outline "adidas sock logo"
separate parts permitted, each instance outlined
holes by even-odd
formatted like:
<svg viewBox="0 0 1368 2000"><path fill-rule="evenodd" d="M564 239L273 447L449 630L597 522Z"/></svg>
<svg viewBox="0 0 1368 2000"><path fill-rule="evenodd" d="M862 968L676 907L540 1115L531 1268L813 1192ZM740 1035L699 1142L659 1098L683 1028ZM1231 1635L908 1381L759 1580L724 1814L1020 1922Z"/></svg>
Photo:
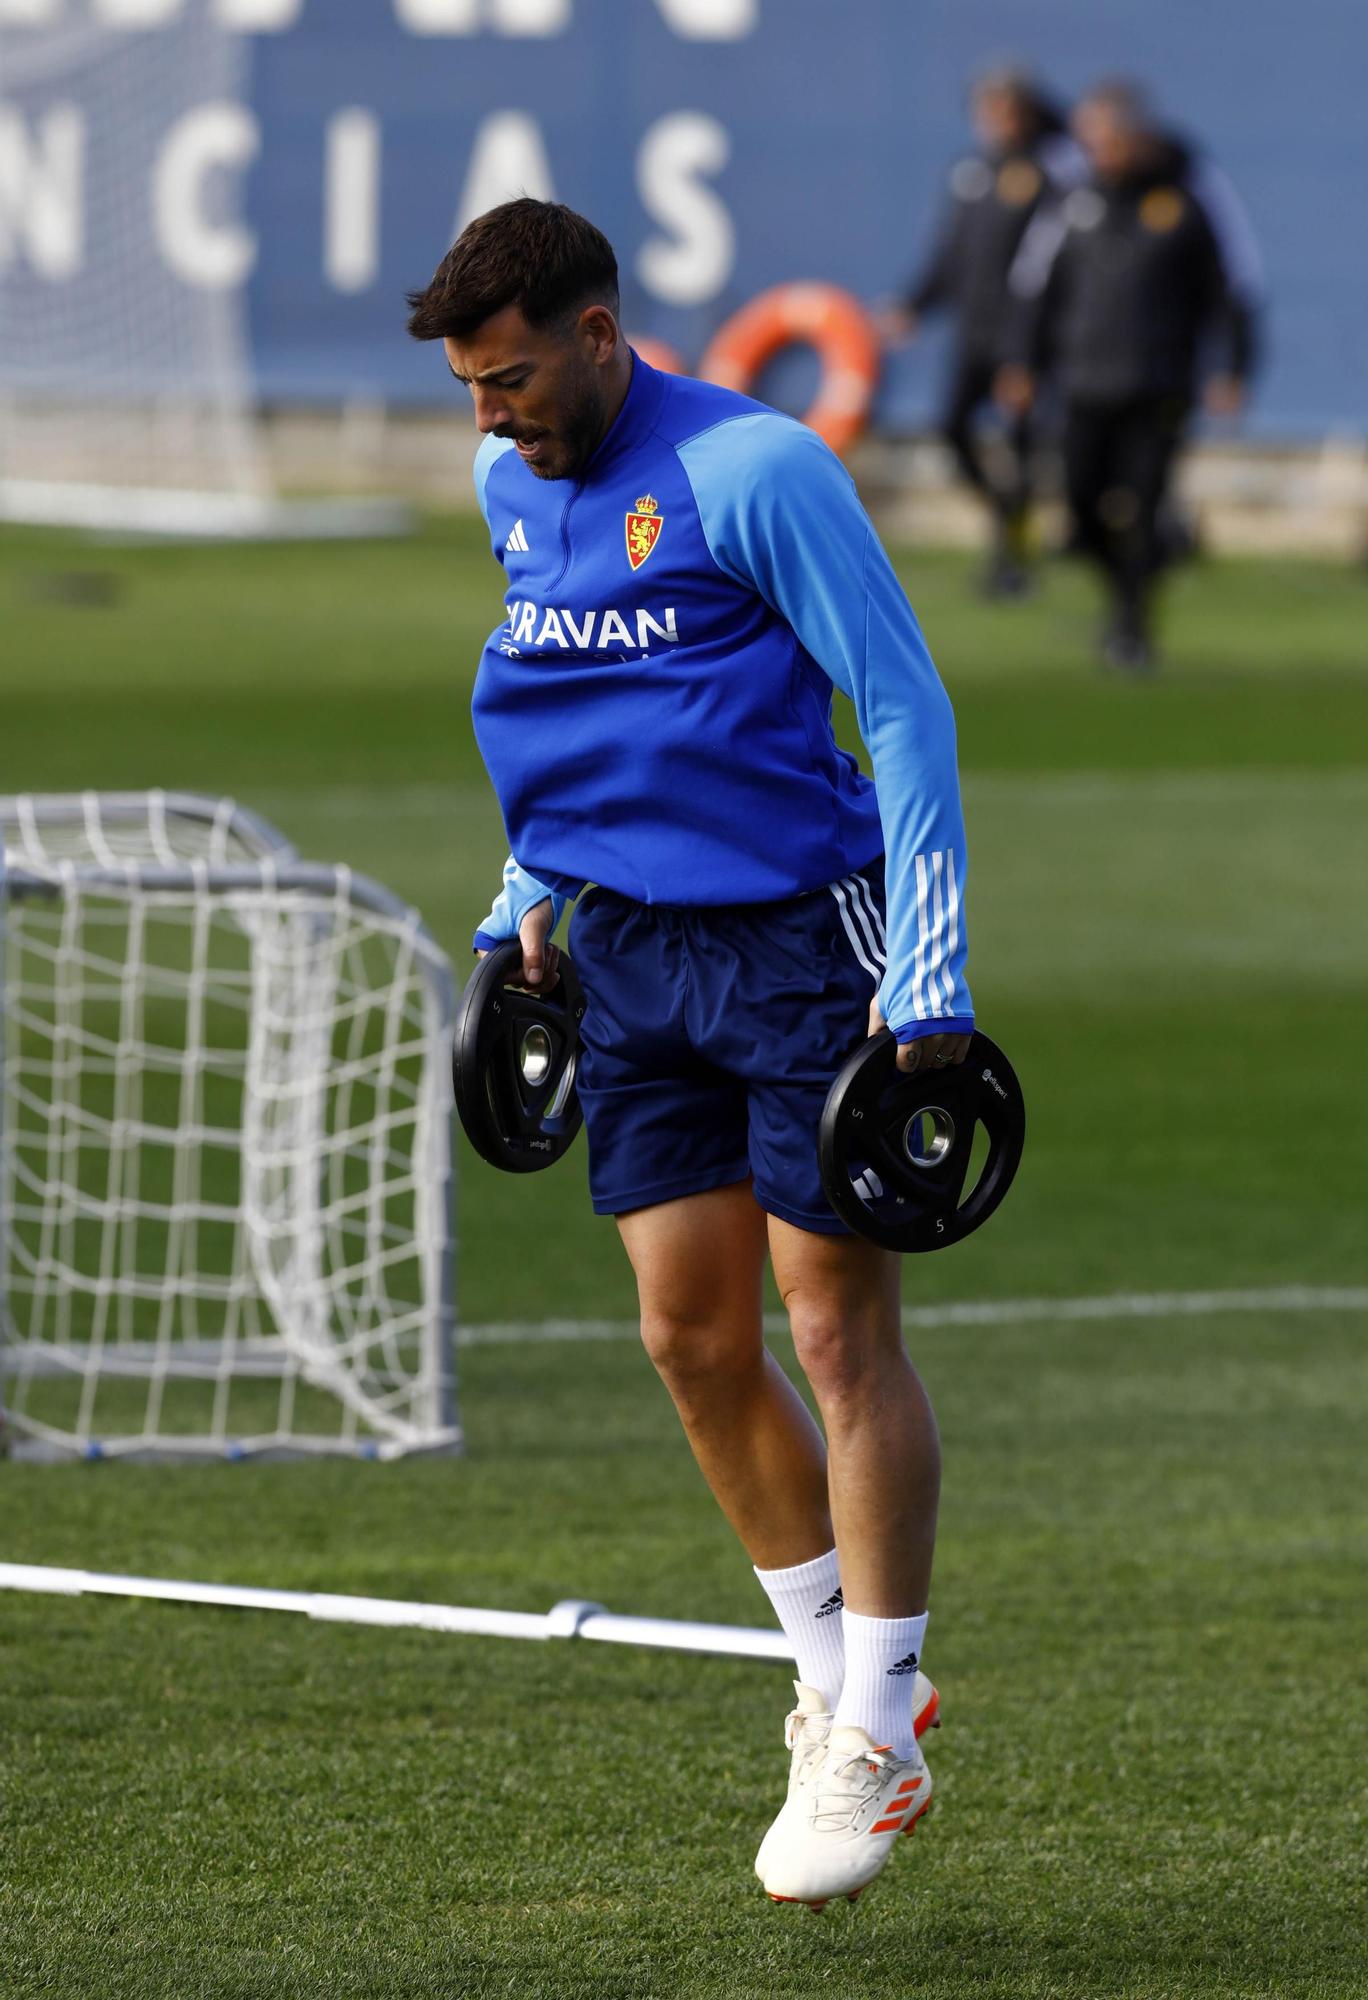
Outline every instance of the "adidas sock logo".
<svg viewBox="0 0 1368 2000"><path fill-rule="evenodd" d="M887 1670L888 1676L901 1676L916 1672L919 1663L916 1651L910 1653L902 1660Z"/></svg>
<svg viewBox="0 0 1368 2000"><path fill-rule="evenodd" d="M814 1614L815 1619L823 1619L843 1609L843 1591L839 1586L836 1591L828 1598Z"/></svg>

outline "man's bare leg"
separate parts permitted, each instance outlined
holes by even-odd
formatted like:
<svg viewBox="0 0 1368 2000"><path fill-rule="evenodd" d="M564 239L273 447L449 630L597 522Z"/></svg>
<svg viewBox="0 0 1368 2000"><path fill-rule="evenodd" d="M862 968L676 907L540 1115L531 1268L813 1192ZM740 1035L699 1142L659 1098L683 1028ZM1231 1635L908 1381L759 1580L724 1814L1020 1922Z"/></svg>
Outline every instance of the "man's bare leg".
<svg viewBox="0 0 1368 2000"><path fill-rule="evenodd" d="M898 1257L860 1238L814 1234L770 1216L767 1230L776 1280L790 1317L797 1358L815 1394L826 1432L830 1501L846 1608L871 1617L894 1619L923 1612L928 1602L940 1481L939 1438L930 1401L902 1345Z"/></svg>
<svg viewBox="0 0 1368 2000"><path fill-rule="evenodd" d="M833 1744L842 1729L859 1731L899 1761L916 1758L914 1698L924 1641L939 1492L940 1460L938 1433L928 1397L901 1344L898 1258L859 1238L818 1235L770 1218L769 1240L777 1282L788 1309L797 1357L812 1387L827 1433L830 1496L843 1599L844 1678L833 1721ZM927 1784L924 1771L906 1780L913 1787Z"/></svg>
<svg viewBox="0 0 1368 2000"><path fill-rule="evenodd" d="M617 1223L637 1279L644 1346L670 1393L701 1471L756 1567L767 1571L803 1564L831 1551L833 1541L824 1444L804 1402L762 1343L762 1279L766 1253L766 1219L745 1182L624 1214Z"/></svg>
<svg viewBox="0 0 1368 2000"><path fill-rule="evenodd" d="M928 1398L901 1345L898 1259L864 1240L802 1231L771 1216L767 1230L776 1278L788 1311L797 1355L815 1394L827 1433L830 1495L843 1593L844 1675L834 1711L809 1761L792 1774L787 1800L762 1840L755 1868L772 1899L821 1907L834 1895L857 1897L884 1866L897 1840L912 1830L931 1805L933 1786L916 1734L936 1714L937 1692L920 1672L939 1488L939 1440Z"/></svg>

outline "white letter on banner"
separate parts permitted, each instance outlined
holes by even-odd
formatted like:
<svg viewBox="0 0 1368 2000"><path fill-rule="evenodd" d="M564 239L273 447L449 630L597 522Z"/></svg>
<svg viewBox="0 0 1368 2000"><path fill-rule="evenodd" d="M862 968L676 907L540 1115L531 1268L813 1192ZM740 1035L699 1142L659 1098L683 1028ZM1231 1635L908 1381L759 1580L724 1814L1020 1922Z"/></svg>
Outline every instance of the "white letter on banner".
<svg viewBox="0 0 1368 2000"><path fill-rule="evenodd" d="M301 16L302 0L217 0L216 17L218 23L230 31L243 32L284 32L293 27Z"/></svg>
<svg viewBox="0 0 1368 2000"><path fill-rule="evenodd" d="M28 26L45 25L57 19L60 0L0 0L0 26Z"/></svg>
<svg viewBox="0 0 1368 2000"><path fill-rule="evenodd" d="M82 263L84 127L80 112L73 105L53 106L40 121L35 140L30 144L19 111L0 107L0 271L16 257L21 240L34 270L47 279L60 281L76 275Z"/></svg>
<svg viewBox="0 0 1368 2000"><path fill-rule="evenodd" d="M396 12L401 25L413 33L421 35L474 35L481 26L479 0L396 0Z"/></svg>
<svg viewBox="0 0 1368 2000"><path fill-rule="evenodd" d="M396 12L401 23L416 35L474 35L485 29L510 36L546 38L560 33L570 25L573 0L396 0Z"/></svg>
<svg viewBox="0 0 1368 2000"><path fill-rule="evenodd" d="M550 167L537 122L525 112L497 112L482 123L476 135L456 223L457 235L475 217L508 200L524 194L543 200L555 199Z"/></svg>
<svg viewBox="0 0 1368 2000"><path fill-rule="evenodd" d="M495 31L509 36L547 38L564 31L571 23L571 0L488 0L488 25Z"/></svg>
<svg viewBox="0 0 1368 2000"><path fill-rule="evenodd" d="M754 32L758 24L758 0L657 0L660 11L669 27L681 38L699 40L739 40Z"/></svg>
<svg viewBox="0 0 1368 2000"><path fill-rule="evenodd" d="M154 171L153 204L157 238L168 267L189 284L208 290L228 290L244 282L256 261L256 242L249 231L235 222L210 222L203 213L201 198L205 178L217 168L242 167L259 151L259 132L255 118L243 105L226 102L207 105L187 114L172 127L163 145Z"/></svg>
<svg viewBox="0 0 1368 2000"><path fill-rule="evenodd" d="M636 266L638 277L655 298L672 305L695 305L715 297L729 278L735 261L735 234L730 214L720 198L698 176L719 171L730 155L730 140L721 123L703 113L680 112L661 119L644 135L637 157L637 181L644 204L655 220L674 232L673 239L649 238L638 253Z"/></svg>
<svg viewBox="0 0 1368 2000"><path fill-rule="evenodd" d="M380 176L380 126L374 115L363 107L352 107L336 113L326 127L324 203L324 270L330 284L340 292L359 292L374 283L378 272L378 223Z"/></svg>
<svg viewBox="0 0 1368 2000"><path fill-rule="evenodd" d="M181 12L181 0L99 0L94 11L109 25L120 29L137 30L160 26L175 18Z"/></svg>

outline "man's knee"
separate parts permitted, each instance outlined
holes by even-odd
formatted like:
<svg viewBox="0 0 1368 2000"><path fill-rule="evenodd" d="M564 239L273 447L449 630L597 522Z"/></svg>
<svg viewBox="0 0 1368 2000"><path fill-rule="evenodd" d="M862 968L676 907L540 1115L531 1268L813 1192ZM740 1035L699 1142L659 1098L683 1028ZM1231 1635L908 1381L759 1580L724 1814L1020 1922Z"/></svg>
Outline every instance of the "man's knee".
<svg viewBox="0 0 1368 2000"><path fill-rule="evenodd" d="M787 1301L796 1358L824 1411L864 1398L892 1353L901 1353L901 1337L882 1300L850 1305L818 1298L792 1297Z"/></svg>
<svg viewBox="0 0 1368 2000"><path fill-rule="evenodd" d="M758 1322L752 1332L719 1314L715 1316L702 1312L695 1316L665 1309L642 1307L641 1336L646 1353L672 1394L693 1400L712 1394L729 1394L761 1365L761 1337Z"/></svg>

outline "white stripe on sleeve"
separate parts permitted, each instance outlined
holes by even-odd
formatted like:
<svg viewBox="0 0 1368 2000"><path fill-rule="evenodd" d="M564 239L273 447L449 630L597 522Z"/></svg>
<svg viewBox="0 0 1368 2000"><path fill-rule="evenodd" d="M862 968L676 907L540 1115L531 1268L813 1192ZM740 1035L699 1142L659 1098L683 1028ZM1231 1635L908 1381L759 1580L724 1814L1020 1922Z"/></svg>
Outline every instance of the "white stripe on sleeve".
<svg viewBox="0 0 1368 2000"><path fill-rule="evenodd" d="M939 1018L945 1011L938 979L945 919L943 892L944 852L936 849L931 855L933 928L928 947L928 1004L932 1015Z"/></svg>
<svg viewBox="0 0 1368 2000"><path fill-rule="evenodd" d="M868 956L866 943L857 929L846 902L846 886L843 882L828 885L838 905L843 925L857 960L870 975L878 987L883 976L880 970Z"/></svg>
<svg viewBox="0 0 1368 2000"><path fill-rule="evenodd" d="M883 916L880 912L869 881L864 876L857 874L851 879L857 893L861 897L872 923L874 936L878 946L880 955L886 960L886 933Z"/></svg>
<svg viewBox="0 0 1368 2000"><path fill-rule="evenodd" d="M960 895L955 871L953 848L946 851L946 878L948 921L948 932L942 970L944 979L947 1011L954 1014L955 980L951 969L959 944Z"/></svg>
<svg viewBox="0 0 1368 2000"><path fill-rule="evenodd" d="M927 868L925 855L917 854L914 858L917 888L918 937L913 967L912 1005L918 1021L928 1018L923 990L923 983L928 935L927 912Z"/></svg>
<svg viewBox="0 0 1368 2000"><path fill-rule="evenodd" d="M886 954L876 925L871 922L860 891L860 877L853 876L845 879L842 885L847 893L853 914L865 938L871 959L881 967L886 966Z"/></svg>

